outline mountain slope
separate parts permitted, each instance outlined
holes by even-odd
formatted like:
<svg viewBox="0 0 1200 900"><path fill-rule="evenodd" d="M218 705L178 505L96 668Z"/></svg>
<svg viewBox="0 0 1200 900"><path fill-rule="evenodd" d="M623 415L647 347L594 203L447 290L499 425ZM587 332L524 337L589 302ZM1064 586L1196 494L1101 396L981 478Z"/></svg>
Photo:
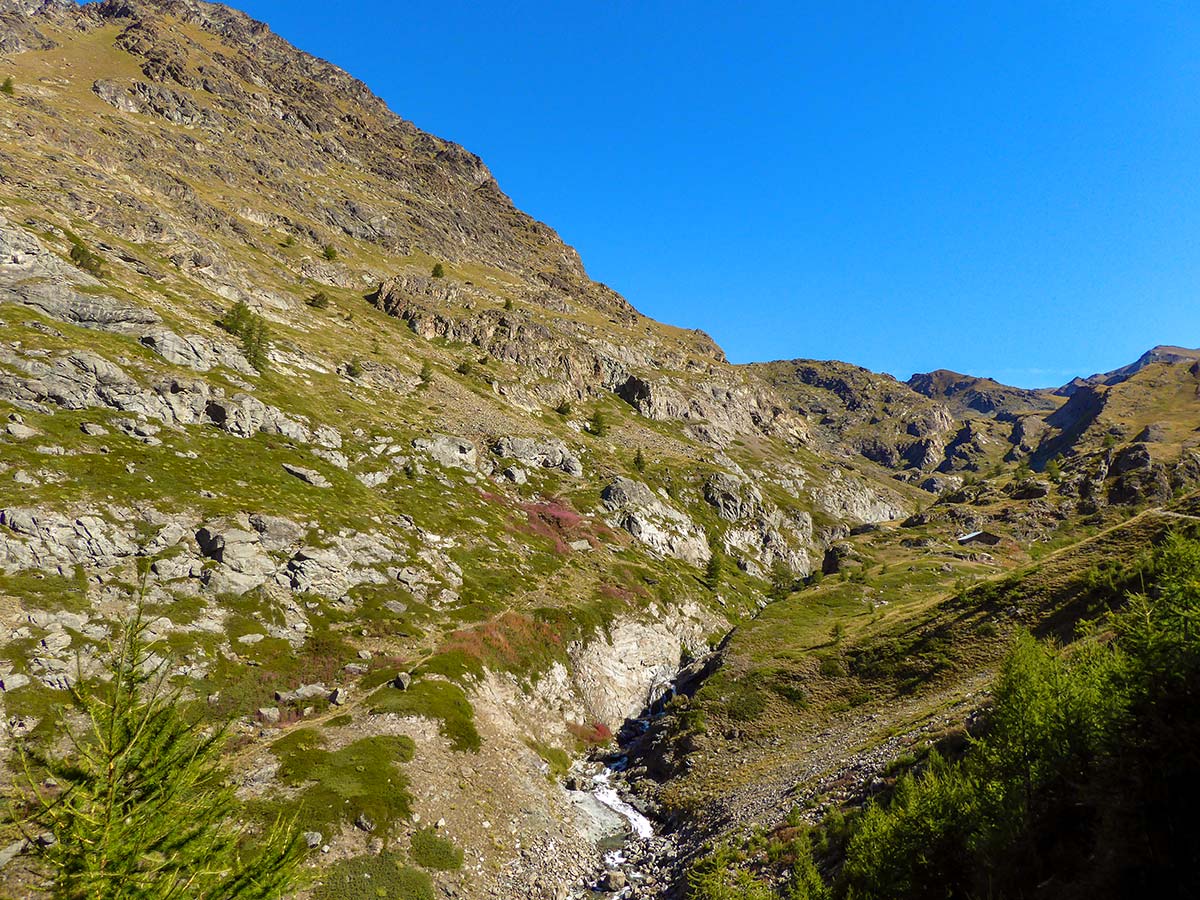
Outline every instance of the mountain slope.
<svg viewBox="0 0 1200 900"><path fill-rule="evenodd" d="M868 467L830 463L806 444L809 428L765 383L730 365L706 335L653 322L585 274L574 251L511 205L478 158L395 117L355 79L294 49L242 14L198 2L132 2L3 4L0 69L14 77L14 95L0 97L0 480L0 610L7 639L0 655L0 687L16 740L54 741L65 687L102 673L106 639L140 599L139 572L149 570L143 601L174 678L204 717L234 720L240 792L253 823L293 814L331 850L310 860L319 879L324 866L409 840L423 822L446 821L442 835L466 851L463 871L434 874L460 896L517 895L588 876L620 822L587 792L569 792L544 776L635 713L678 668L765 601L771 578L807 574L849 527L908 514L913 493ZM378 736L412 739L413 759L367 766L356 776L296 781L297 752L365 754ZM5 867L6 895L30 890L25 868ZM702 578L714 547L724 564L717 585Z"/></svg>
<svg viewBox="0 0 1200 900"><path fill-rule="evenodd" d="M409 854L414 835L440 820L438 834L465 852L462 870L427 870L447 896L587 896L601 874L601 849L620 842L626 821L588 788L583 757L648 709L658 714L676 679L704 681L704 703L732 735L702 738L689 721L670 737L743 756L754 765L724 783L726 757L700 746L694 774L658 790L632 772L626 797L647 813L710 811L758 802L754 779L779 774L772 750L787 725L852 697L852 684L796 687L824 663L809 651L838 625L857 643L922 620L956 580L995 576L1200 476L1191 469L1195 372L1164 360L1065 400L972 381L970 388L926 396L888 377L834 361L729 365L707 335L641 317L625 299L589 279L575 251L513 206L477 156L392 114L363 84L273 35L244 14L192 0L0 0L0 76L15 79L13 95L0 94L0 695L9 724L0 749L27 740L53 746L65 693L77 678L101 678L108 637L140 602L189 709L211 722L232 720L231 767L252 826L295 815L319 839L307 863L315 883L343 876L384 849ZM684 831L630 844L664 893L678 872ZM37 869L0 866L4 894L29 896ZM964 530L995 530L995 548L957 545Z"/></svg>

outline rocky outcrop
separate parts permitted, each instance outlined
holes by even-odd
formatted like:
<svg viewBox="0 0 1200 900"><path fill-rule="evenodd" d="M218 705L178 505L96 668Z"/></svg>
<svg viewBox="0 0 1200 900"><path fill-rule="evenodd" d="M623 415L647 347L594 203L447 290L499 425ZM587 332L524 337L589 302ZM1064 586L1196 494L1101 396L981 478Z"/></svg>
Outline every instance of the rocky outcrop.
<svg viewBox="0 0 1200 900"><path fill-rule="evenodd" d="M656 554L675 557L695 565L703 565L711 555L704 531L687 516L661 499L645 484L619 476L602 491L601 498L605 507L612 512L610 524L625 530Z"/></svg>
<svg viewBox="0 0 1200 900"><path fill-rule="evenodd" d="M683 602L668 612L652 610L647 618L620 618L591 640L574 642L568 646L566 663L556 663L536 680L529 695L543 707L568 720L603 723L615 733L625 720L641 714L669 690L683 663L707 653L707 634L729 627L724 621L691 602Z"/></svg>
<svg viewBox="0 0 1200 900"><path fill-rule="evenodd" d="M992 379L966 375L942 369L929 373L914 374L906 383L916 392L948 403L952 411L959 415L975 413L1010 417L1031 412L1050 412L1060 404L1052 391L1015 388L1001 384Z"/></svg>
<svg viewBox="0 0 1200 900"><path fill-rule="evenodd" d="M172 124L189 128L202 127L214 130L221 130L223 124L220 117L197 105L185 95L162 85L134 81L127 86L109 79L101 79L93 83L92 90L100 99L121 111L126 113L154 115Z"/></svg>
<svg viewBox="0 0 1200 900"><path fill-rule="evenodd" d="M612 388L614 392L641 415L654 420L676 420L703 424L715 443L722 445L728 441L725 435L763 433L794 443L803 442L808 432L802 420L790 415L776 394L768 390L743 384L703 381L697 384L674 382L666 377L652 378L630 375Z"/></svg>
<svg viewBox="0 0 1200 900"><path fill-rule="evenodd" d="M370 583L381 584L390 580L383 568L404 558L392 537L379 534L364 534L352 531L338 535L327 547L305 547L295 553L288 561L285 572L288 587L297 592L309 592L332 598L342 597L353 586Z"/></svg>
<svg viewBox="0 0 1200 900"><path fill-rule="evenodd" d="M760 492L752 485L744 484L740 479L725 473L715 473L708 478L704 487L704 498L711 505L715 507L721 518L731 521L753 517L761 512L763 501Z"/></svg>
<svg viewBox="0 0 1200 900"><path fill-rule="evenodd" d="M556 404L566 388L580 397L611 390L647 418L682 421L704 426L716 442L728 442L721 435L767 433L795 443L806 436L805 423L790 414L770 389L735 377L713 381L711 365L702 365L695 357L701 354L717 361L724 358L707 337L699 334L689 347L669 347L642 341L622 342L583 323L559 318L549 324L474 286L464 286L408 273L385 280L369 298L373 304L404 321L420 337L474 345L496 358L520 365L551 381L535 383L528 388L547 405ZM701 380L676 380L661 374L638 376L631 372L668 366L694 370L709 376Z"/></svg>
<svg viewBox="0 0 1200 900"><path fill-rule="evenodd" d="M945 441L955 425L953 416L943 404L922 396L894 378L838 361L794 360L751 365L749 369L776 389L787 401L791 409L807 419L817 441L837 453L848 446L871 461L888 468L929 470L940 464Z"/></svg>
<svg viewBox="0 0 1200 900"><path fill-rule="evenodd" d="M39 569L68 573L76 566L91 568L110 568L137 553L138 547L119 526L94 513L83 513L77 516L65 515L50 511L15 507L0 509L0 566L16 570Z"/></svg>
<svg viewBox="0 0 1200 900"><path fill-rule="evenodd" d="M716 472L705 481L704 499L716 509L721 518L733 523L724 533L725 550L737 558L740 566L753 574L761 576L777 562L781 562L798 575L807 575L810 567L807 549L812 545L813 533L812 517L806 512L797 509L786 516L775 504L765 500L757 488L730 474Z"/></svg>
<svg viewBox="0 0 1200 900"><path fill-rule="evenodd" d="M283 463L282 468L291 475L310 485L320 488L328 488L332 487L332 483L322 474L316 470L287 463Z"/></svg>
<svg viewBox="0 0 1200 900"><path fill-rule="evenodd" d="M125 412L175 425L213 425L234 436L245 438L260 432L285 436L304 443L312 442L317 438L309 427L249 394L239 393L227 398L224 390L199 380L168 379L153 389L144 388L121 368L98 355L84 350L70 352L48 361L11 352L0 347L0 363L24 374L0 371L0 397L25 406L51 404L69 409L104 408Z"/></svg>
<svg viewBox="0 0 1200 900"><path fill-rule="evenodd" d="M823 511L839 519L865 523L875 523L902 519L908 513L897 499L883 495L859 479L836 467L830 470L826 483L813 491L813 499Z"/></svg>
<svg viewBox="0 0 1200 900"><path fill-rule="evenodd" d="M53 318L84 327L126 332L138 330L161 321L153 311L94 292L103 286L97 279L51 253L35 236L12 224L0 214L0 302L13 302L34 308Z"/></svg>
<svg viewBox="0 0 1200 900"><path fill-rule="evenodd" d="M497 440L492 446L493 453L502 458L513 459L532 467L558 469L575 478L584 475L584 468L578 457L569 450L563 442L552 439L541 440L519 437L504 437Z"/></svg>
<svg viewBox="0 0 1200 900"><path fill-rule="evenodd" d="M220 566L208 571L208 586L216 593L228 593L241 594L266 582L278 570L279 564L264 550L259 533L238 528L226 528L208 525L200 529L195 536L201 551L204 555L218 562Z"/></svg>
<svg viewBox="0 0 1200 900"><path fill-rule="evenodd" d="M415 449L431 457L434 461L447 468L456 468L472 472L477 470L479 461L477 449L473 443L465 439L441 434L436 434L431 437L414 439L412 444Z"/></svg>
<svg viewBox="0 0 1200 900"><path fill-rule="evenodd" d="M240 351L227 344L198 335L181 336L165 329L156 329L141 335L140 342L169 362L203 372L219 367L225 367L249 376L258 374Z"/></svg>

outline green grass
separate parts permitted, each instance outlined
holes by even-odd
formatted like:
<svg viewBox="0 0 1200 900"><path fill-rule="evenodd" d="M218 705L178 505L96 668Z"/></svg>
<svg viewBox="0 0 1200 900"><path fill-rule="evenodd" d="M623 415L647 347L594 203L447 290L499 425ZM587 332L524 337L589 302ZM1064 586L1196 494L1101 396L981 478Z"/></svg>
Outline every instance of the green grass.
<svg viewBox="0 0 1200 900"><path fill-rule="evenodd" d="M0 596L5 594L21 598L26 609L54 611L87 612L91 609L87 596L87 581L86 576L80 568L71 578L36 571L18 572L0 571Z"/></svg>
<svg viewBox="0 0 1200 900"><path fill-rule="evenodd" d="M463 860L463 851L450 840L439 835L434 828L425 828L415 832L411 837L410 854L414 862L426 869L449 871L461 868Z"/></svg>
<svg viewBox="0 0 1200 900"><path fill-rule="evenodd" d="M552 780L559 780L565 776L571 764L571 757L567 752L559 748L551 746L527 737L524 742L545 761L549 768L548 777Z"/></svg>
<svg viewBox="0 0 1200 900"><path fill-rule="evenodd" d="M420 680L413 683L407 691L388 686L379 689L371 696L370 713L375 714L392 713L403 716L413 716L438 720L440 733L450 741L453 750L467 752L477 752L483 743L474 723L474 711L463 689L456 684L438 680Z"/></svg>
<svg viewBox="0 0 1200 900"><path fill-rule="evenodd" d="M376 856L361 856L338 862L323 873L320 885L312 892L312 900L436 900L432 880L427 874L403 864L402 858L394 852L386 852Z"/></svg>
<svg viewBox="0 0 1200 900"><path fill-rule="evenodd" d="M278 690L290 690L302 684L320 683L332 687L342 679L342 665L355 657L352 648L335 632L322 628L318 618L305 642L298 650L282 639L268 638L249 646L234 643L234 648L253 664L248 665L237 657L220 656L200 687L206 693L219 693L219 699L211 709L212 716L223 717L253 714L258 708L275 706L274 693ZM261 625L253 627L248 620L241 620L240 626L235 622L233 632L263 631ZM305 706L321 707L326 702L322 697L304 701ZM232 601L240 605L249 603L253 594ZM263 612L262 619L268 619L268 613Z"/></svg>
<svg viewBox="0 0 1200 900"><path fill-rule="evenodd" d="M415 746L410 738L391 735L368 737L335 751L324 750L325 737L314 729L300 728L278 740L270 747L280 761L278 776L281 783L304 787L293 803L299 827L329 836L342 824L352 823L362 814L375 823L375 832L387 836L399 822L411 815L409 781L397 766L411 760Z"/></svg>

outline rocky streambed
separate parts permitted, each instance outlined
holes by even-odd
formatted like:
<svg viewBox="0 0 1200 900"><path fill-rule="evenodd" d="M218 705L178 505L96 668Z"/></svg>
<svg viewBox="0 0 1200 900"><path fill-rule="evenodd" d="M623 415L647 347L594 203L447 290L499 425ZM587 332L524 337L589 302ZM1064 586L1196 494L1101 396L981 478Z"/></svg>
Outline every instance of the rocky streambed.
<svg viewBox="0 0 1200 900"><path fill-rule="evenodd" d="M653 688L647 706L638 717L628 719L618 733L616 746L597 752L573 765L564 784L600 854L592 872L561 892L561 898L605 896L616 900L647 900L677 896L684 864L690 855L687 837L674 823L666 822L653 798L659 783L649 775L643 757L652 752L654 734L668 701L678 693L692 694L716 666L719 650L681 667L672 679L659 683Z"/></svg>
<svg viewBox="0 0 1200 900"><path fill-rule="evenodd" d="M609 754L602 758L593 758L576 764L567 780L567 790L591 830L589 835L601 852L591 874L581 879L565 896L577 898L601 894L620 900L666 897L673 882L679 855L678 837L651 818L654 809L637 795L628 773L627 756Z"/></svg>

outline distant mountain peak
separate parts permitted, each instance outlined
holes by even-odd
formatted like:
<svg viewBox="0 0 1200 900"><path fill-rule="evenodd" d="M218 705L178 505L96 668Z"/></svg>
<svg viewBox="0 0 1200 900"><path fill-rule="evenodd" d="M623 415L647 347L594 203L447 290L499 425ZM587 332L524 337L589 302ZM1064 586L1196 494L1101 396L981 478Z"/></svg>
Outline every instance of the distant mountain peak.
<svg viewBox="0 0 1200 900"><path fill-rule="evenodd" d="M959 414L981 413L986 415L999 414L1020 414L1054 409L1058 404L1049 390L1017 388L1002 384L991 378L967 375L944 369L940 369L927 373L916 373L905 383L912 389L925 396L943 401Z"/></svg>
<svg viewBox="0 0 1200 900"><path fill-rule="evenodd" d="M1170 365L1200 361L1200 349L1190 349L1174 345L1157 345L1144 353L1132 363L1108 372L1094 374L1086 378L1077 377L1055 391L1060 396L1070 397L1082 387L1097 385L1111 385L1119 383L1152 364L1161 363Z"/></svg>

